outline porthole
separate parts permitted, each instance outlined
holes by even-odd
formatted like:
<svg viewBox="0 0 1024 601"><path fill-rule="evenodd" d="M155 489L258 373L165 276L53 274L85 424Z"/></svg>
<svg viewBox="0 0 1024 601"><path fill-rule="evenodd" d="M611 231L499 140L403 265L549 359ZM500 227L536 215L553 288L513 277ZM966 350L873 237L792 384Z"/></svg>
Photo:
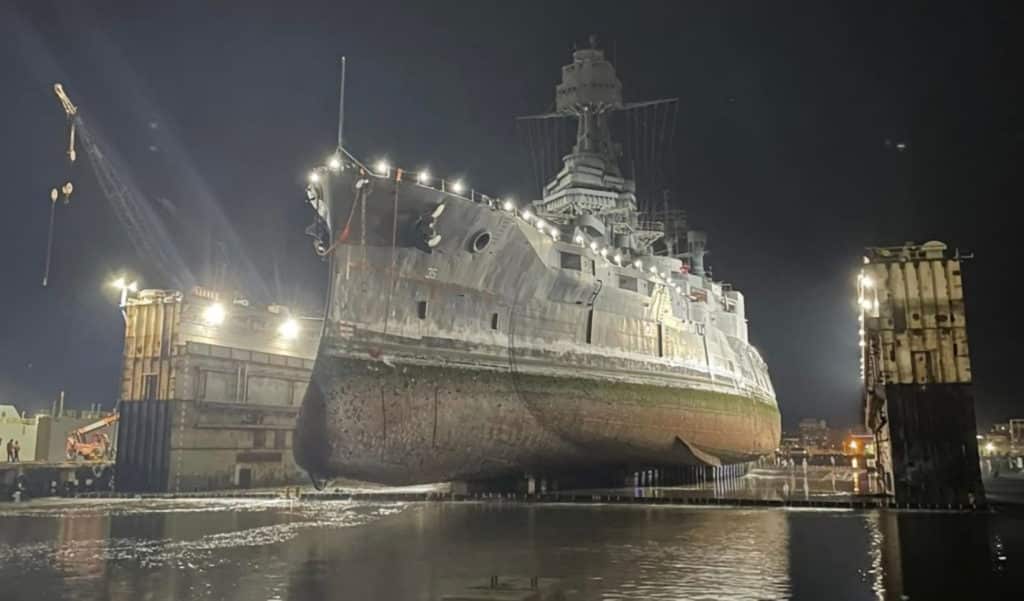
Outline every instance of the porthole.
<svg viewBox="0 0 1024 601"><path fill-rule="evenodd" d="M487 248L491 240L491 234L486 231L481 231L474 236L471 242L471 250L474 252L481 252Z"/></svg>

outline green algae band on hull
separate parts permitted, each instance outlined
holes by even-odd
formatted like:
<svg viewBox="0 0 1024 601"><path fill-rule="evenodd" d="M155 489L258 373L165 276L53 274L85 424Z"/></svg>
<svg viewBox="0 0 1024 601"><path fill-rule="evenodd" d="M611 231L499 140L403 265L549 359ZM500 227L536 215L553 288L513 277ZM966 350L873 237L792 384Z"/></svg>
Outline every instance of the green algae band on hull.
<svg viewBox="0 0 1024 601"><path fill-rule="evenodd" d="M779 413L765 363L748 341L743 294L728 285L712 280L703 267L704 235L683 229L668 211L659 222L639 213L634 183L622 176L607 122L615 111L627 111L614 70L598 49L576 50L559 87L557 116L579 120L577 142L540 199L525 207L463 189L462 183L431 180L381 164L373 172L348 156L332 169L323 168L306 193L317 212L320 251L330 259L329 295L323 337L297 426L296 459L315 477L335 476L398 484L610 467L634 468L747 461L777 448L780 434Z"/></svg>

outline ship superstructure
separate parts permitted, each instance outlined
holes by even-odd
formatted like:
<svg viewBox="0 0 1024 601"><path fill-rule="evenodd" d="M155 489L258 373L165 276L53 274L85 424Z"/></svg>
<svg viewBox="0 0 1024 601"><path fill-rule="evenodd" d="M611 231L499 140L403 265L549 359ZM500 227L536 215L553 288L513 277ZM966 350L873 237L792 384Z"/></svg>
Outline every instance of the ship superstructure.
<svg viewBox="0 0 1024 601"><path fill-rule="evenodd" d="M635 184L621 173L608 115L630 107L622 102L621 82L600 49L576 49L556 91L556 112L578 121L576 143L540 199L527 206L468 190L463 182L443 180L381 164L369 168L343 151L312 173L307 196L319 219L312 229L319 253L329 257L331 278L324 333L296 432L296 457L316 477L340 476L396 484L608 467L638 468L685 464L715 464L744 461L775 450L780 436L779 413L765 363L748 340L743 294L707 276L703 261L706 239L700 232L686 231L687 249L680 253L682 227L677 211L666 221L644 220L638 211Z"/></svg>

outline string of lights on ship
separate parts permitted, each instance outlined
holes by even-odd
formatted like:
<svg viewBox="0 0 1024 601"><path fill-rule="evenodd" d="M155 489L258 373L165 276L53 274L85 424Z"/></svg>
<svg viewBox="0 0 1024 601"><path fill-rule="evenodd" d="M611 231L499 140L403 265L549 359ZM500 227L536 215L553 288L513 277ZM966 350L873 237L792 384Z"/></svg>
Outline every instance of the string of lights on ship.
<svg viewBox="0 0 1024 601"><path fill-rule="evenodd" d="M440 178L433 178L428 169L420 169L415 176L415 180L418 185L456 196L475 203L487 204L493 207L500 206L505 211L536 227L540 232L549 235L556 243L561 237L561 232L557 226L551 225L528 209L520 210L510 197L502 200L469 190L469 196L466 196L467 186L461 178L450 182ZM610 249L578 232L572 241L585 250L588 249L606 261L627 269L631 267L644 274L643 260L637 259L631 265L623 263L623 255L617 251L612 255ZM319 200L320 194L317 188L325 174L336 173L341 170L342 162L338 155L332 155L328 160L326 165L315 168L308 175L309 186L306 191L310 201ZM396 179L400 179L402 174L413 172L394 168L388 161L381 159L376 162L373 170L368 169L346 152L350 159L373 176L383 179L388 179L394 171ZM683 293L679 284L671 281L668 272L659 273L656 266L651 265L648 272L662 284L678 293Z"/></svg>

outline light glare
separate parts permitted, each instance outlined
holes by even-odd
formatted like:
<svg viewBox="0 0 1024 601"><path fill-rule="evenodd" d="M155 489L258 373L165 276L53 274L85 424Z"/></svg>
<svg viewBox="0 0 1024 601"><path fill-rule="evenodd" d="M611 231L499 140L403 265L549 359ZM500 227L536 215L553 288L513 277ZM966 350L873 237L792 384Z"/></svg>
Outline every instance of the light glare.
<svg viewBox="0 0 1024 601"><path fill-rule="evenodd" d="M223 305L220 303L213 303L205 308L202 315L204 321L207 325L214 326L221 325L225 320L226 316L226 312Z"/></svg>
<svg viewBox="0 0 1024 601"><path fill-rule="evenodd" d="M299 322L293 318L289 318L282 322L278 328L278 334L283 338L289 340L297 338L301 330Z"/></svg>

